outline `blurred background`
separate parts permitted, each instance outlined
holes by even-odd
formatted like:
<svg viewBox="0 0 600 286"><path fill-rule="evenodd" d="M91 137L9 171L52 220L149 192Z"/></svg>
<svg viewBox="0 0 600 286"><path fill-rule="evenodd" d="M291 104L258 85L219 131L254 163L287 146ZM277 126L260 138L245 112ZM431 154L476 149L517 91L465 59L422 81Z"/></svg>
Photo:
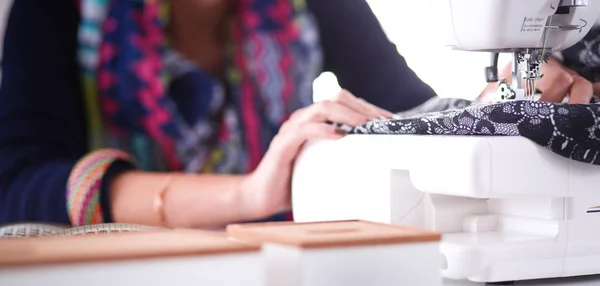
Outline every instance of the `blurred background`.
<svg viewBox="0 0 600 286"><path fill-rule="evenodd" d="M478 96L485 86L483 68L489 64L489 53L471 53L451 50L443 46L436 33L436 29L430 7L437 0L367 0L383 27L391 41L395 43L399 51L406 59L411 68L415 71L420 78L432 86L441 97L456 97L468 99L473 99ZM335 76L329 73L325 73L314 82L315 100L319 101L335 94L340 88L337 83ZM8 12L13 0L0 0L0 34L2 39ZM501 66L507 63L510 58L501 58Z"/></svg>

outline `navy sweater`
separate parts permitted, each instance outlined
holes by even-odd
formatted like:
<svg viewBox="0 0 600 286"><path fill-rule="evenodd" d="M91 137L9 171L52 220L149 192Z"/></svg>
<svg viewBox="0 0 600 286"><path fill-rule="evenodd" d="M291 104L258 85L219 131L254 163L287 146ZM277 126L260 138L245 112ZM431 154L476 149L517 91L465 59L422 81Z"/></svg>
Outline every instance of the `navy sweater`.
<svg viewBox="0 0 600 286"><path fill-rule="evenodd" d="M0 224L25 221L69 223L66 208L66 183L70 171L78 159L86 155L86 119L76 59L78 16L74 1L15 0L6 27L2 64L3 76L0 88ZM417 77L387 38L365 0L308 0L308 8L315 15L319 25L325 57L324 71L331 71L337 76L340 86L377 105L392 111L402 111L416 106L435 96L434 91ZM111 220L105 189L102 201L107 220ZM105 179L105 185L113 175L125 169L114 166Z"/></svg>

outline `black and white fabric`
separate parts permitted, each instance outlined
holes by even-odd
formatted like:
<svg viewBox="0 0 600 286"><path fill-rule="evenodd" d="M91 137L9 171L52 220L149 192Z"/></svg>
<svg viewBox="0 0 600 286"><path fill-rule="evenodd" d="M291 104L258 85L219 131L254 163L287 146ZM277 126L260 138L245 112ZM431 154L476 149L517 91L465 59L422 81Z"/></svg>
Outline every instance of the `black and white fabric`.
<svg viewBox="0 0 600 286"><path fill-rule="evenodd" d="M371 121L364 125L348 129L349 134L389 134L446 135L469 136L475 135L484 136L523 136L561 156L575 160L600 166L600 104L592 104L582 105L549 103L536 101L515 101L492 104L471 103L464 100L437 98L435 102L412 111L398 114L398 118L387 120L377 120Z"/></svg>
<svg viewBox="0 0 600 286"><path fill-rule="evenodd" d="M484 104L467 100L435 98L416 108L397 114L392 120L375 120L354 128L339 126L351 134L399 134L477 136L522 136L550 150L558 155L578 161L600 165L600 106L598 98L594 97L591 104L579 105L550 103L535 101L515 101L492 104ZM565 66L571 68L593 83L600 82L600 25L596 25L581 42L560 53L560 58Z"/></svg>

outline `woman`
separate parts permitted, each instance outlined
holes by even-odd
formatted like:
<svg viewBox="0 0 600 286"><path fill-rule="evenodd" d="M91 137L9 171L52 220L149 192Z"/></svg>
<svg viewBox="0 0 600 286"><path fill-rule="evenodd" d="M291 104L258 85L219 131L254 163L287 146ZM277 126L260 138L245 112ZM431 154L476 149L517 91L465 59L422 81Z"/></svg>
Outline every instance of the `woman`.
<svg viewBox="0 0 600 286"><path fill-rule="evenodd" d="M416 76L386 37L365 0L248 0L106 1L100 0L56 1L16 0L12 9L7 26L3 59L3 78L0 95L0 223L27 221L67 223L75 226L105 222L124 222L170 227L212 228L235 222L284 218L275 215L290 211L289 185L293 161L305 140L317 138L337 139L345 135L329 123L334 122L355 126L375 117L390 117L391 113L412 108L434 97L434 91ZM311 83L322 70L334 72L344 90L334 100L312 104Z"/></svg>

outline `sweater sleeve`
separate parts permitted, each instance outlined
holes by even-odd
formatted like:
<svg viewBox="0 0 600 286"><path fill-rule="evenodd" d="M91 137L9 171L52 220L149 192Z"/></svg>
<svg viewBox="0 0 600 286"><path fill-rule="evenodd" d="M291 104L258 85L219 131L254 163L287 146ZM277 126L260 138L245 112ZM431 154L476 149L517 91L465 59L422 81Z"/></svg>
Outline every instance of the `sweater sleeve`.
<svg viewBox="0 0 600 286"><path fill-rule="evenodd" d="M2 68L2 83L0 89L0 223L8 223L28 221L61 223L70 224L66 207L66 186L69 174L74 165L86 153L86 136L84 110L80 89L76 59L76 41L78 17L76 12L75 1L53 1L19 0L14 3L9 15L5 35Z"/></svg>
<svg viewBox="0 0 600 286"><path fill-rule="evenodd" d="M376 17L365 0L307 0L308 9L315 17L318 23L324 54L324 70L335 74L341 87L374 104L393 112L403 111L413 108L436 96L434 90L417 76L397 50L395 45L389 41Z"/></svg>

